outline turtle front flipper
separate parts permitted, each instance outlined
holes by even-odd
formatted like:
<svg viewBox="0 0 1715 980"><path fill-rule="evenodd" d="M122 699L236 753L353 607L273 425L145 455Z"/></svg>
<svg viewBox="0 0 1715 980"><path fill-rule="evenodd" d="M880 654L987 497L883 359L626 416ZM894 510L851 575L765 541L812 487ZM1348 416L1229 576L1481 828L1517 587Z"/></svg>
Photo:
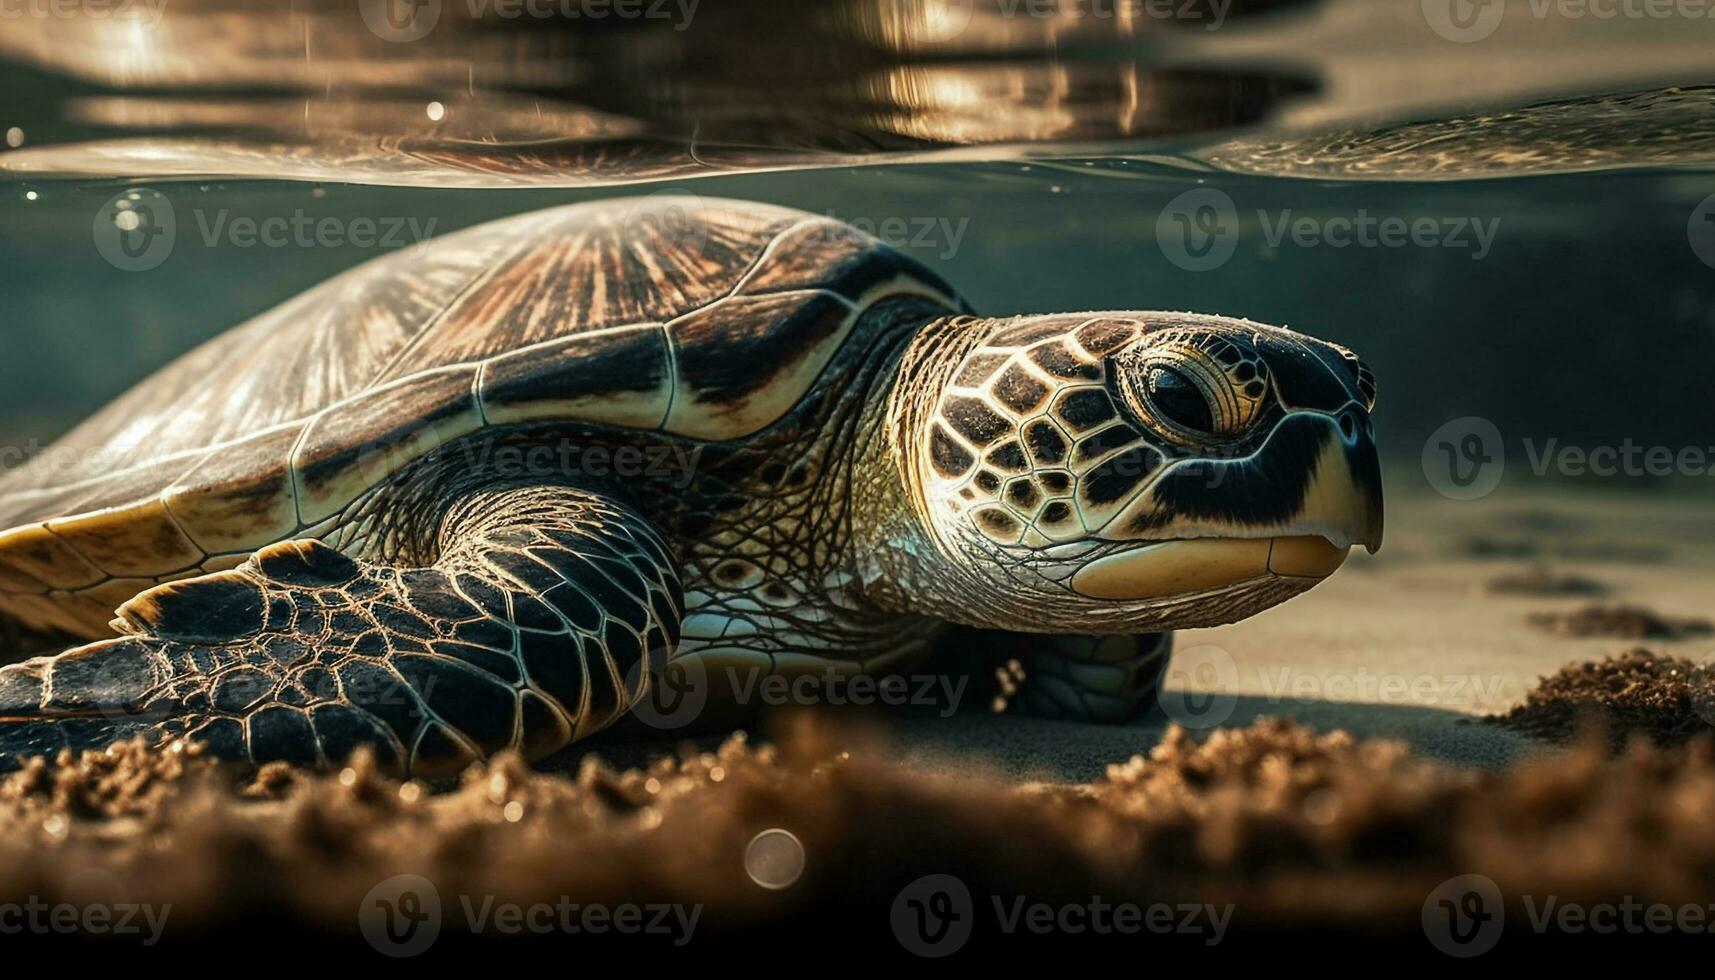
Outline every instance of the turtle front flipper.
<svg viewBox="0 0 1715 980"><path fill-rule="evenodd" d="M93 748L140 733L156 741L189 736L225 759L337 764L361 745L414 774L444 772L512 746L537 759L610 724L642 695L650 674L644 658L669 656L677 645L683 602L681 582L669 551L656 531L629 509L603 496L568 488L537 486L477 492L453 505L441 528L438 559L426 568L395 568L354 560L314 540L268 546L239 568L155 588L122 606L115 624L129 635L0 669L0 751L9 761L66 748Z"/></svg>
<svg viewBox="0 0 1715 980"><path fill-rule="evenodd" d="M979 706L1004 705L1006 710L1039 716L1113 724L1130 721L1155 707L1172 648L1172 632L1099 636L1029 634L955 627L939 641L935 663L945 671L970 676L971 703Z"/></svg>

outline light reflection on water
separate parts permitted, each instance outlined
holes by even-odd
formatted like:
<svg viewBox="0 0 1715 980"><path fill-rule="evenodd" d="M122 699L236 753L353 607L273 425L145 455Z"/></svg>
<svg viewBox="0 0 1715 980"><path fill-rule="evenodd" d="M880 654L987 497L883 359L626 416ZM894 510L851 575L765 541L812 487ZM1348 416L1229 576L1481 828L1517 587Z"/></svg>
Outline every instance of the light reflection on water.
<svg viewBox="0 0 1715 980"><path fill-rule="evenodd" d="M1515 434L1711 445L1703 365L1715 360L1715 237L1699 237L1715 150L1703 24L1512 18L1475 44L1438 37L1418 0L1239 4L1221 27L1120 17L1005 17L1003 0L710 4L689 30L672 25L441 24L415 43L381 38L342 4L182 0L152 33L79 19L11 22L0 36L6 151L0 151L0 309L10 356L0 359L0 443L38 444L199 341L371 256L480 221L553 204L664 188L782 203L849 220L938 268L987 313L1109 308L1204 310L1290 325L1355 347L1378 370L1383 450L1407 458L1449 417L1484 414ZM159 263L135 272L102 257L94 227L115 196L142 187L171 203L175 243ZM258 242L234 229L330 222L340 235Z"/></svg>

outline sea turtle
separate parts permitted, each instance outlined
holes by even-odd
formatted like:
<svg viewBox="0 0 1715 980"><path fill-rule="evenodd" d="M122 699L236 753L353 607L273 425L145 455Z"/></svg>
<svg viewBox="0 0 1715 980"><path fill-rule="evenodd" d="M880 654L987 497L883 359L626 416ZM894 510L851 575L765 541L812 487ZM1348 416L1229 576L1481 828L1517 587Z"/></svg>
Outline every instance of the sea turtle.
<svg viewBox="0 0 1715 980"><path fill-rule="evenodd" d="M145 381L0 484L0 610L19 623L96 642L0 668L0 750L9 756L104 744L118 737L191 738L234 760L335 763L361 745L414 773L442 772L510 746L538 759L611 724L683 664L792 675L899 671L949 642L1037 658L1050 682L1044 702L1074 714L1113 715L1147 700L1165 657L1164 630L1231 622L1307 590L1338 567L1352 544L1380 545L1381 507L1369 370L1346 348L1249 321L1183 313L1109 312L980 318L929 269L834 219L747 202L660 195L560 207L485 224L355 268L212 341Z"/></svg>

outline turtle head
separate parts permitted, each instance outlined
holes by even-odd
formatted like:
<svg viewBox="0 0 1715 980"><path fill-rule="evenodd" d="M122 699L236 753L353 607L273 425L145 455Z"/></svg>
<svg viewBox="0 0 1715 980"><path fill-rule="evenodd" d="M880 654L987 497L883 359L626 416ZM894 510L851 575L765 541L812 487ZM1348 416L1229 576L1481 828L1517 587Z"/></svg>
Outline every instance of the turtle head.
<svg viewBox="0 0 1715 980"><path fill-rule="evenodd" d="M1083 633L1155 630L1231 622L1304 591L1335 571L1355 544L1376 550L1382 539L1381 483L1370 413L1376 392L1371 371L1347 349L1290 331L1234 319L1178 313L1103 313L988 320L958 317L925 330L908 356L914 391L895 391L895 433L909 501L941 582L934 614L990 628Z"/></svg>

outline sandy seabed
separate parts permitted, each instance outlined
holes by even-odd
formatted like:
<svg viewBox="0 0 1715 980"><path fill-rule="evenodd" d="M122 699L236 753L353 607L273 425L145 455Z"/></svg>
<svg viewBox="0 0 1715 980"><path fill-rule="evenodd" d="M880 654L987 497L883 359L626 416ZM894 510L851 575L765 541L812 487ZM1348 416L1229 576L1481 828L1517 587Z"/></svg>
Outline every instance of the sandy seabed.
<svg viewBox="0 0 1715 980"><path fill-rule="evenodd" d="M690 751L620 772L588 757L576 773L535 773L514 757L499 758L440 790L387 777L361 756L339 772L313 775L276 765L242 778L182 748L159 751L138 744L32 763L0 784L0 900L171 905L175 928L193 933L261 917L314 931L355 932L365 895L394 874L422 875L444 896L498 896L501 902L700 905L704 934L741 933L808 910L886 909L899 890L924 873L954 874L978 894L1023 895L1053 904L1098 894L1110 903L1231 906L1233 929L1352 928L1388 931L1416 926L1426 896L1448 877L1481 872L1507 895L1549 895L1584 904L1648 895L1650 902L1708 904L1715 881L1715 747L1705 734L1688 739L1701 695L1685 683L1692 664L1644 652L1550 677L1526 705L1494 722L1575 740L1495 772L1426 759L1401 742L1319 733L1282 719L1195 737L1173 726L1158 745L1087 783L1026 783L921 772L844 726L801 717L769 745L732 736L712 752ZM787 829L804 845L804 875L782 891L761 888L746 870L746 844L769 829Z"/></svg>
<svg viewBox="0 0 1715 980"><path fill-rule="evenodd" d="M566 771L539 772L505 756L442 785L398 781L361 756L339 771L311 774L281 766L240 774L183 749L132 745L31 763L0 781L0 909L21 904L172 907L166 942L310 934L363 944L364 910L395 875L418 875L438 893L449 937L469 928L468 906L588 906L696 909L695 949L724 939L781 953L784 934L835 949L903 954L891 922L909 885L927 875L952 875L974 896L979 929L993 932L1007 903L1226 909L1220 936L1404 936L1425 952L1425 910L1448 879L1481 874L1504 896L1508 930L1528 929L1542 899L1585 905L1643 902L1707 912L1715 898L1715 704L1708 671L1678 639L1638 649L1632 637L1650 634L1646 603L1664 602L1672 615L1706 610L1710 554L1687 550L1683 510L1669 507L1650 553L1577 553L1627 512L1594 509L1542 521L1525 553L1476 531L1436 547L1406 538L1401 559L1347 571L1308 597L1224 631L1194 631L1181 638L1180 656L1216 641L1248 672L1217 681L1237 691L1223 726L1196 732L1157 719L1115 728L1009 717L876 719L839 714L780 718L767 739L606 750L617 766L588 754ZM745 854L757 835L784 829L802 845L803 874L781 888L761 887ZM1388 689L1335 689L1364 649L1381 677L1442 679L1409 703L1390 703ZM1207 925L1146 938L1191 949L1209 945ZM1514 688L1446 683L1488 670ZM1325 686L1279 685L1268 671L1285 668ZM1533 621L1548 613L1581 624L1570 633ZM626 941L677 947L673 930ZM1619 612L1584 612L1612 599Z"/></svg>

